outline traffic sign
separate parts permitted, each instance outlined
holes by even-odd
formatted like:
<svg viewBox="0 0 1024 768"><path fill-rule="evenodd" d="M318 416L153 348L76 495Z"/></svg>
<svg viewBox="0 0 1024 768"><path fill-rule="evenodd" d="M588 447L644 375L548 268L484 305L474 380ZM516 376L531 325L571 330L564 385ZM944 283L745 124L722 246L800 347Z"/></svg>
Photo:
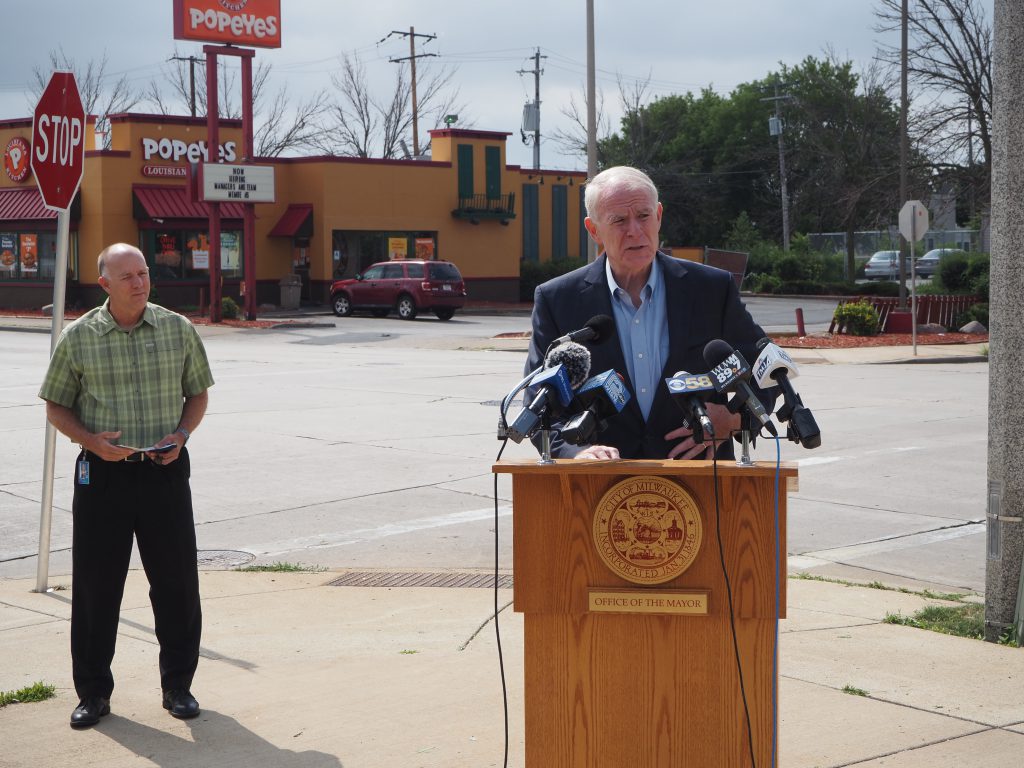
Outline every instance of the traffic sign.
<svg viewBox="0 0 1024 768"><path fill-rule="evenodd" d="M67 211L81 183L84 167L85 121L84 111L74 76L71 72L55 72L42 94L34 112L31 155L31 166L40 192L47 207Z"/></svg>
<svg viewBox="0 0 1024 768"><path fill-rule="evenodd" d="M908 242L919 242L929 230L930 222L928 209L919 200L910 200L905 203L899 214L899 231Z"/></svg>

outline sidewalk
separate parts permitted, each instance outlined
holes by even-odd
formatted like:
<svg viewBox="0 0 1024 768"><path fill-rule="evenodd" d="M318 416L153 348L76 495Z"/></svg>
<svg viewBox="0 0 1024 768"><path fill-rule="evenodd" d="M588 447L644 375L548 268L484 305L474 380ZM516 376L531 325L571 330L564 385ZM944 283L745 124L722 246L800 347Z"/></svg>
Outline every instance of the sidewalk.
<svg viewBox="0 0 1024 768"><path fill-rule="evenodd" d="M209 768L213 766L265 766L269 768L476 768L501 765L504 747L502 694L493 621L493 591L486 588L328 586L344 572L287 574L204 571L201 576L204 608L203 655L193 689L204 711L193 721L175 721L160 706L155 641L144 573L130 572L121 614L112 711L96 728L75 732L67 724L77 700L70 683L68 587L45 594L33 593L31 580L0 580L0 690L12 690L41 680L58 686L58 697L42 703L11 705L0 710L0 766L51 767L75 766ZM899 768L971 768L1018 764L1024 748L1024 658L1020 650L880 622L887 612L912 613L928 602L922 596L793 578L789 583L789 618L781 622L779 765L788 768L857 766ZM510 766L523 766L522 617L506 607L499 615L510 712ZM497 599L502 607L511 601L511 590L502 589ZM51 586L69 585L68 576L53 576ZM842 692L844 685L864 690L865 697Z"/></svg>

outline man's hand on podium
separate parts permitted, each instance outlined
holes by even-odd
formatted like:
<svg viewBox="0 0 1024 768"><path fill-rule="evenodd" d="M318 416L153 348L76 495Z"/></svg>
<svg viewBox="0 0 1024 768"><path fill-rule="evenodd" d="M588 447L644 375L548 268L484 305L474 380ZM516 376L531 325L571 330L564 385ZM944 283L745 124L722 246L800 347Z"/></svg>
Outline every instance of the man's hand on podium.
<svg viewBox="0 0 1024 768"><path fill-rule="evenodd" d="M616 460L620 458L619 450L615 447L599 445L592 445L577 454L574 458L579 459L604 460Z"/></svg>

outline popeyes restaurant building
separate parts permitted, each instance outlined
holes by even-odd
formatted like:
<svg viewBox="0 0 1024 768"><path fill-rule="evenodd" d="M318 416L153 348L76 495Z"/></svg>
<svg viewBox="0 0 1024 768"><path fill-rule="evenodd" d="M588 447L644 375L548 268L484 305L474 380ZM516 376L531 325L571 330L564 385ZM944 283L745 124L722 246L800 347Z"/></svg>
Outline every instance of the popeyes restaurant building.
<svg viewBox="0 0 1024 768"><path fill-rule="evenodd" d="M583 223L582 172L536 171L505 164L506 132L453 129L431 130L430 161L323 157L253 159L253 164L273 167L274 202L255 204L255 276L257 304L281 304L282 284L301 280L301 301L314 304L328 303L331 281L356 275L372 263L393 258L429 258L453 261L464 275L470 300L517 300L520 262L585 257L587 244ZM206 119L133 113L110 116L110 148L86 150L83 181L72 207L67 305L89 308L104 298L97 282L96 257L105 245L119 241L137 244L146 256L159 302L171 307L200 306L209 294L209 209L190 188L191 164L209 161ZM38 308L51 302L56 243L56 212L45 209L28 165L32 119L0 121L0 148L4 149L4 173L0 174L0 307ZM224 295L239 299L244 269L242 222L245 200L221 202L221 263ZM217 157L226 164L241 162L241 121L221 120ZM87 135L92 135L94 121L90 116Z"/></svg>

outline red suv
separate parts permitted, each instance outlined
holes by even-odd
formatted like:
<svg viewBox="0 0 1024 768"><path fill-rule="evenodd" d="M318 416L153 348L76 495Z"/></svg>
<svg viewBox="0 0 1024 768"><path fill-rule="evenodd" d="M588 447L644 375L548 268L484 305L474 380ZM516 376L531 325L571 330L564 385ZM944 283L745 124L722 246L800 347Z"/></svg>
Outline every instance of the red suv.
<svg viewBox="0 0 1024 768"><path fill-rule="evenodd" d="M440 320L449 320L465 303L466 292L463 278L455 265L447 261L396 260L373 264L362 274L353 279L346 279L334 282L331 288L331 302L334 313L340 317L348 317L354 310L368 309L376 317L385 317L393 308L401 319L412 321L420 310L432 311Z"/></svg>

